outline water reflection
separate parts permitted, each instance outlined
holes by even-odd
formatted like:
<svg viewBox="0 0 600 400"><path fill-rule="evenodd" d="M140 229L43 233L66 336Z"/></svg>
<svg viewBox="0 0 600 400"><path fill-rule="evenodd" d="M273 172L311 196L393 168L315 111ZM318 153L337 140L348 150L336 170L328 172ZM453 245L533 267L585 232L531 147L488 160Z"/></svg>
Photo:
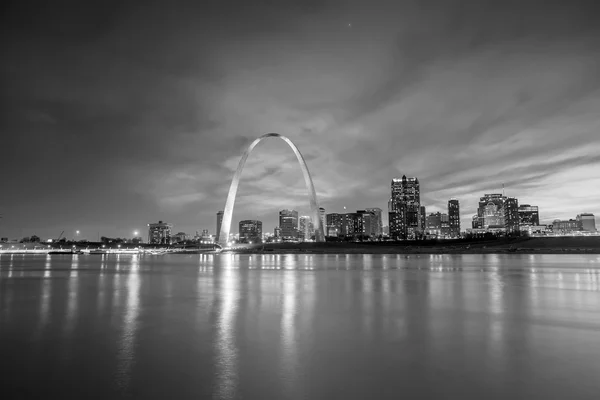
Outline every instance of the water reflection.
<svg viewBox="0 0 600 400"><path fill-rule="evenodd" d="M132 367L135 361L135 340L138 327L138 320L140 309L140 289L139 256L133 254L128 271L125 290L127 298L125 308L125 312L122 325L123 327L120 339L117 357L118 361L116 381L119 388L123 391L128 390L131 377Z"/></svg>
<svg viewBox="0 0 600 400"><path fill-rule="evenodd" d="M50 388L66 399L72 386L80 384L81 393L107 390L97 397L114 398L135 394L142 398L158 397L187 398L381 398L378 391L384 386L392 399L415 388L431 398L465 398L466 386L474 397L522 398L526 393L540 393L540 398L583 398L599 385L593 385L600 350L598 307L600 303L600 264L597 256L443 255L337 255L297 254L217 255L147 257L129 256L12 256L12 279L7 278L11 257L0 257L0 352L9 368L3 379L23 385L33 380L47 384L30 388L38 399ZM45 379L49 371L70 381ZM155 394L152 382L160 382L165 391Z"/></svg>
<svg viewBox="0 0 600 400"><path fill-rule="evenodd" d="M51 290L52 286L52 280L50 279L51 273L51 255L46 255L45 263L44 268L44 278L42 282L42 293L40 297L40 322L38 330L38 334L41 335L42 329L47 323L50 317Z"/></svg>
<svg viewBox="0 0 600 400"><path fill-rule="evenodd" d="M286 393L289 397L302 397L298 392L299 388L296 384L298 379L294 378L298 368L297 351L298 346L297 341L296 315L297 311L297 290L296 279L297 275L289 275L284 278L282 298L283 296L281 319L281 339L282 355L281 360L282 362L281 371Z"/></svg>
<svg viewBox="0 0 600 400"><path fill-rule="evenodd" d="M78 259L76 256L72 258L69 268L69 276L67 286L68 297L67 304L65 327L65 332L67 336L71 335L76 324L77 313L79 304L78 297L80 281L77 277L76 271L78 264ZM74 271L76 275L72 275Z"/></svg>
<svg viewBox="0 0 600 400"><path fill-rule="evenodd" d="M217 378L216 386L218 394L217 398L234 398L236 394L238 382L238 352L235 341L235 322L239 298L238 289L238 272L233 269L235 255L225 255L221 260L222 271L218 279L219 299L219 306L216 337L215 342Z"/></svg>
<svg viewBox="0 0 600 400"><path fill-rule="evenodd" d="M46 259L44 267L44 278L49 278L51 273L51 258L50 254L46 254Z"/></svg>

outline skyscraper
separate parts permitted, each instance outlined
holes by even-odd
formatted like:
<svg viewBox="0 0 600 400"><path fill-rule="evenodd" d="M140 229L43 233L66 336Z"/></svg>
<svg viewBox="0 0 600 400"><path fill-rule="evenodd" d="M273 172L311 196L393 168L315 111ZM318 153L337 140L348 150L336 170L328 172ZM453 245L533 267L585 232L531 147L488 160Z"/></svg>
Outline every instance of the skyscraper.
<svg viewBox="0 0 600 400"><path fill-rule="evenodd" d="M216 241L218 244L219 240L220 234L224 211L219 211L218 213L217 211L217 216L216 235Z"/></svg>
<svg viewBox="0 0 600 400"><path fill-rule="evenodd" d="M356 233L364 238L371 238L377 236L377 217L375 212L364 210L357 210L356 215L357 213L356 228Z"/></svg>
<svg viewBox="0 0 600 400"><path fill-rule="evenodd" d="M298 236L298 212L295 210L288 210L286 209L279 212L279 226L281 230L281 237L284 239L291 239L295 240Z"/></svg>
<svg viewBox="0 0 600 400"><path fill-rule="evenodd" d="M519 235L519 214L518 210L519 208L517 199L513 197L506 197L504 203L503 209L504 213L504 222L507 235Z"/></svg>
<svg viewBox="0 0 600 400"><path fill-rule="evenodd" d="M420 198L420 185L417 177L407 178L404 174L401 179L397 178L393 178L391 184L391 197L388 205L390 232L390 236L395 239L411 239L415 238L422 225L421 221Z"/></svg>
<svg viewBox="0 0 600 400"><path fill-rule="evenodd" d="M342 214L341 223L341 235L346 237L355 236L362 232L359 232L358 221L359 215L356 213L348 213Z"/></svg>
<svg viewBox="0 0 600 400"><path fill-rule="evenodd" d="M505 197L503 194L483 194L485 195L479 199L479 206L477 210L477 218L473 218L473 224L475 229L476 219L477 221L477 225L486 229L490 228L494 229L503 228L505 227L503 209Z"/></svg>
<svg viewBox="0 0 600 400"><path fill-rule="evenodd" d="M450 228L449 236L456 238L460 236L460 213L459 200L453 198L448 201L448 213Z"/></svg>

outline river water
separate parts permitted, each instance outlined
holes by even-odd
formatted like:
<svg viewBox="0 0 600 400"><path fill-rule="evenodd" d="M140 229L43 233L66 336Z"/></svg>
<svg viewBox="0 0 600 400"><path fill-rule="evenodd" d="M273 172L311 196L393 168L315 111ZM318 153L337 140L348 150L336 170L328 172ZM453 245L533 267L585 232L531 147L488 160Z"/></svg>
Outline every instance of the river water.
<svg viewBox="0 0 600 400"><path fill-rule="evenodd" d="M110 255L0 255L0 363L2 399L14 398L273 399L311 399L486 398L597 399L600 392L600 255L240 255L208 255L122 256Z"/></svg>

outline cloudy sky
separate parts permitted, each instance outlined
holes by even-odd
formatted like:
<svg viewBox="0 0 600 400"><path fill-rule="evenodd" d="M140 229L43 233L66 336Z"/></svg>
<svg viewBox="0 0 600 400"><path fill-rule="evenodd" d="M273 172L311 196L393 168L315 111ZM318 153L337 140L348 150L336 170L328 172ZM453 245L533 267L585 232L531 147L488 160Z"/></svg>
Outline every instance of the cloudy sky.
<svg viewBox="0 0 600 400"><path fill-rule="evenodd" d="M50 2L15 1L2 11L2 36L0 146L0 235L17 238L34 234L50 238L80 230L82 238L131 235L157 219L173 222L176 231L215 230L216 212L223 208L232 175L244 147L265 132L279 132L293 140L306 158L322 205L329 213L376 206L386 210L391 178L404 175L419 177L423 203L430 212L444 210L450 196L460 199L463 228L468 227L480 195L501 190L539 208L542 221L573 217L582 212L600 213L600 28L595 1L425 0L364 1L276 0L181 2L173 1L56 1ZM282 140L270 139L261 143L249 157L238 195L232 230L240 219L260 218L268 232L276 225L278 209L291 208L308 215L308 200L302 176L291 150Z"/></svg>

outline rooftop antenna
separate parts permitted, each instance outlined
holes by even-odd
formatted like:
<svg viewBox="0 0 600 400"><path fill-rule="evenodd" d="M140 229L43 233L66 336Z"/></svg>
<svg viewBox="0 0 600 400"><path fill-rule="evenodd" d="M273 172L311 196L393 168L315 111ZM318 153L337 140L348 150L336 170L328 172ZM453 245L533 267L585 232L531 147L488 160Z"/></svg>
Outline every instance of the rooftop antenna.
<svg viewBox="0 0 600 400"><path fill-rule="evenodd" d="M503 182L502 184L502 195L504 198L505 194L505 187Z"/></svg>

